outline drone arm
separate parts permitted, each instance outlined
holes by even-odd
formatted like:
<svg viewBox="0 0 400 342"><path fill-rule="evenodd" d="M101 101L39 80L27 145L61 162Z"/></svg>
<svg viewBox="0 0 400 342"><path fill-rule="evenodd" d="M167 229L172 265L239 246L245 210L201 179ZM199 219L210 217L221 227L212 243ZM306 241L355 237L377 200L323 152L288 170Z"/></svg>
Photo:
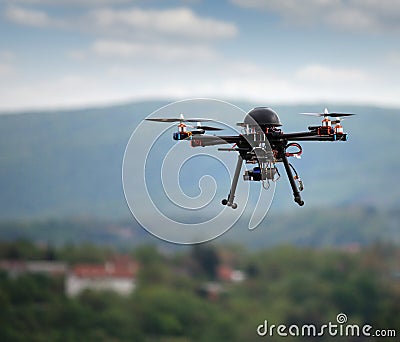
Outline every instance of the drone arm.
<svg viewBox="0 0 400 342"><path fill-rule="evenodd" d="M203 147L207 146L211 146L225 144L237 144L242 140L242 136L222 136L202 135L198 135L200 136L193 137L191 141L191 146L194 147L203 146Z"/></svg>
<svg viewBox="0 0 400 342"><path fill-rule="evenodd" d="M315 130L307 132L306 132L286 133L282 134L278 138L290 140L295 140L299 138L313 137L318 136L318 132Z"/></svg>
<svg viewBox="0 0 400 342"><path fill-rule="evenodd" d="M337 141L341 140L342 141L346 141L347 139L347 134L338 134L320 135L317 130L313 130L309 132L304 132L290 133L282 134L279 138L285 139L289 141Z"/></svg>
<svg viewBox="0 0 400 342"><path fill-rule="evenodd" d="M338 135L320 136L302 137L294 138L290 138L286 140L290 141L346 141L347 139L347 134L343 134L342 135Z"/></svg>

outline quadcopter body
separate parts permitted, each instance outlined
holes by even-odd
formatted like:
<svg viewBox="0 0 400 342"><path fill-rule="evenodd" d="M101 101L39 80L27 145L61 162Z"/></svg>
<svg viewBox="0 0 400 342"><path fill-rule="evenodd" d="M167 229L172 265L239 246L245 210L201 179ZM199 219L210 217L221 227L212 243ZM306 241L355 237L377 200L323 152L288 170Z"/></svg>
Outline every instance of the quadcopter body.
<svg viewBox="0 0 400 342"><path fill-rule="evenodd" d="M254 181L261 182L263 187L267 189L271 181L276 181L281 177L277 165L282 162L293 192L294 200L298 205L303 206L304 202L300 193L304 187L298 173L288 159L290 157L300 157L302 153L302 148L298 141L347 141L347 135L343 130L341 123L344 117L355 115L350 113L329 113L327 109L322 113L300 113L302 114L323 117L321 125L308 127L308 131L291 133L284 133L281 129L282 124L277 113L268 107L256 107L247 113L243 122L236 124L242 128L242 133L237 135L207 135L205 131L218 131L222 128L210 126L202 126L201 122L212 121L211 119L185 119L182 114L179 119L173 118L151 118L145 120L161 122L179 122L178 131L173 134L173 140L189 140L192 147L201 147L230 144L230 148L219 148L218 151L234 151L238 153L237 163L229 194L226 199L222 199L222 204L236 209L237 205L234 201L237 186L243 162L254 165L252 169L245 171L243 175L244 181ZM189 126L185 123L197 123L193 126Z"/></svg>

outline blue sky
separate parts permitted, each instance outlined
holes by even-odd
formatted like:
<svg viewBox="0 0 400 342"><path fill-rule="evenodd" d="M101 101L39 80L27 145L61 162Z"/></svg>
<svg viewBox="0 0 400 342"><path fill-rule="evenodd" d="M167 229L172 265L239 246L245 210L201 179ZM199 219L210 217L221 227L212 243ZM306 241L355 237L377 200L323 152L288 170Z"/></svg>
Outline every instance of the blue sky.
<svg viewBox="0 0 400 342"><path fill-rule="evenodd" d="M211 97L229 100L250 100L262 104L310 102L375 104L400 107L400 0L229 0L223 1L193 0L170 1L108 0L1 0L0 7L0 111L15 111L29 109L78 107L156 98L181 99L192 97Z"/></svg>

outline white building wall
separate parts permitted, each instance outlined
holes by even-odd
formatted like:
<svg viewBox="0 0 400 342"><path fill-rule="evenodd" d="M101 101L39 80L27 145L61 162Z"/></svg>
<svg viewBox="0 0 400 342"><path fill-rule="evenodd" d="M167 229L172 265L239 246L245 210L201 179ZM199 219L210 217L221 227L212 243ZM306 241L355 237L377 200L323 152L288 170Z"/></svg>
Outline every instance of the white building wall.
<svg viewBox="0 0 400 342"><path fill-rule="evenodd" d="M128 295L133 292L136 286L135 280L132 278L117 278L113 277L101 278L89 278L77 277L72 274L68 274L66 278L66 282L65 287L66 295L72 297L77 295L83 291L87 289L96 290L110 290L115 292L121 295Z"/></svg>

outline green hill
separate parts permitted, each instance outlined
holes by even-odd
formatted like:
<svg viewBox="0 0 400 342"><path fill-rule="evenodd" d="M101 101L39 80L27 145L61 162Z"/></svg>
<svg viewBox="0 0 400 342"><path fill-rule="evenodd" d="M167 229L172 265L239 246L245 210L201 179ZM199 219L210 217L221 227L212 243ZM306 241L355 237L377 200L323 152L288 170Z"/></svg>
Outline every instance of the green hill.
<svg viewBox="0 0 400 342"><path fill-rule="evenodd" d="M152 102L106 108L59 112L13 114L0 116L0 158L1 162L0 177L0 218L79 216L108 217L115 218L128 216L121 184L121 166L125 146L132 131L142 118L159 107L162 103Z"/></svg>
<svg viewBox="0 0 400 342"><path fill-rule="evenodd" d="M257 229L249 231L241 221L221 237L215 241L220 244L238 244L253 249L258 249L289 244L298 246L317 247L332 247L357 248L370 245L377 242L388 243L400 246L400 210L391 210L381 211L366 207L344 207L333 209L301 209L283 214L272 211ZM122 221L114 221L87 219L56 219L4 222L0 222L0 241L9 241L21 239L34 241L38 243L55 245L93 243L97 245L111 245L125 248L129 248L147 243L158 244L164 248L172 249L176 246L157 239L148 233L132 220Z"/></svg>
<svg viewBox="0 0 400 342"><path fill-rule="evenodd" d="M92 217L112 219L123 219L131 216L125 203L121 182L121 166L124 150L131 133L142 119L165 103L160 101L135 103L110 107L79 110L12 114L0 115L0 220L9 219L59 217ZM377 207L397 207L400 202L400 188L397 183L397 177L400 166L397 149L400 144L400 137L396 130L400 125L400 115L393 109L348 106L330 107L335 110L343 110L355 112L359 115L345 121L345 128L351 134L347 143L305 143L302 161L294 161L305 183L304 197L308 208L325 206L366 205ZM294 115L298 112L320 110L325 106L316 104L307 106L272 106L280 115L286 131L304 130L310 124L318 124L317 120ZM293 213L298 210L292 202L291 192L285 178L278 183L276 196L271 209L276 211L287 210ZM245 110L252 108L254 104L238 103Z"/></svg>

